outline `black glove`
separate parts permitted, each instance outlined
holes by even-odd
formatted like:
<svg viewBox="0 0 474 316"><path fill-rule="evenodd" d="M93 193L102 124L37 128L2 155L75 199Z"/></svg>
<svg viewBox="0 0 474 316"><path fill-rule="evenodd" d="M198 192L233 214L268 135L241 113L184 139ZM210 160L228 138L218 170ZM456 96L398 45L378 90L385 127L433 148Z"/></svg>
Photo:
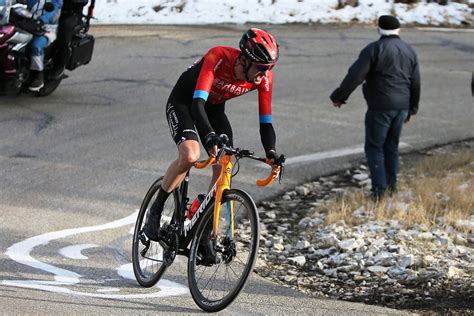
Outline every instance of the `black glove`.
<svg viewBox="0 0 474 316"><path fill-rule="evenodd" d="M29 19L22 19L16 22L16 26L32 34L37 36L44 35L45 31L43 29L44 24L41 20Z"/></svg>
<svg viewBox="0 0 474 316"><path fill-rule="evenodd" d="M267 159L272 160L272 164L282 166L285 161L285 156L283 155L278 155L275 150L269 150L266 154Z"/></svg>
<svg viewBox="0 0 474 316"><path fill-rule="evenodd" d="M34 20L36 24L37 29L39 30L43 29L44 25L44 23L41 19L37 19L35 20Z"/></svg>
<svg viewBox="0 0 474 316"><path fill-rule="evenodd" d="M267 152L266 153L266 158L270 160L276 161L278 158L278 156L275 150L272 149Z"/></svg>
<svg viewBox="0 0 474 316"><path fill-rule="evenodd" d="M212 132L205 136L204 143L204 148L205 146L206 150L210 150L215 146L217 146L220 142L220 140L216 133Z"/></svg>

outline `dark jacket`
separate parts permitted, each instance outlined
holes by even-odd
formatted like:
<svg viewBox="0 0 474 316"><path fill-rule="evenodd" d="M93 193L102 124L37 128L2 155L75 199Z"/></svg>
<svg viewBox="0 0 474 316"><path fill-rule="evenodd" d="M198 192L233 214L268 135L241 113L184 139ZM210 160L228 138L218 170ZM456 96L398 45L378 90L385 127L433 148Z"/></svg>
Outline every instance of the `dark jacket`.
<svg viewBox="0 0 474 316"><path fill-rule="evenodd" d="M387 36L383 36L377 41L370 44L362 50L357 61L350 67L348 73L338 88L331 94L330 99L334 101L344 102L360 83L364 82L363 89L363 93L368 105L369 110L398 110L409 109L412 115L417 114L420 95L420 76L418 62L416 54L413 48L402 40L396 35L391 35Z"/></svg>
<svg viewBox="0 0 474 316"><path fill-rule="evenodd" d="M87 4L89 0L63 0L63 5L62 12L65 14L71 14L73 13L78 14L82 14L83 9Z"/></svg>

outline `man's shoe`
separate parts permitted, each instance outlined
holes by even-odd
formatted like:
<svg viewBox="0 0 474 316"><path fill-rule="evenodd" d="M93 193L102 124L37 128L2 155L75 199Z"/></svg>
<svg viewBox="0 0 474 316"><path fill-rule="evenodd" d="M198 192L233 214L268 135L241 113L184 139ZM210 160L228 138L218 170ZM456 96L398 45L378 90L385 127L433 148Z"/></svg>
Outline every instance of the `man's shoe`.
<svg viewBox="0 0 474 316"><path fill-rule="evenodd" d="M209 241L201 243L198 247L198 257L201 259L198 261L198 265L211 266L214 264L218 263L216 252L214 249L214 242L210 240Z"/></svg>
<svg viewBox="0 0 474 316"><path fill-rule="evenodd" d="M389 185L387 189L387 192L390 197L391 197L397 193L398 192L397 185Z"/></svg>
<svg viewBox="0 0 474 316"><path fill-rule="evenodd" d="M371 191L373 192L370 195L370 199L375 202L379 202L384 198L385 194L384 192L375 191Z"/></svg>
<svg viewBox="0 0 474 316"><path fill-rule="evenodd" d="M42 88L44 87L44 76L42 71L31 71L32 78L33 78L30 84L29 89L30 91L37 92Z"/></svg>
<svg viewBox="0 0 474 316"><path fill-rule="evenodd" d="M156 210L155 211L152 207L149 211L145 225L143 230L145 234L150 240L157 241L159 240L159 233L160 227L161 213Z"/></svg>

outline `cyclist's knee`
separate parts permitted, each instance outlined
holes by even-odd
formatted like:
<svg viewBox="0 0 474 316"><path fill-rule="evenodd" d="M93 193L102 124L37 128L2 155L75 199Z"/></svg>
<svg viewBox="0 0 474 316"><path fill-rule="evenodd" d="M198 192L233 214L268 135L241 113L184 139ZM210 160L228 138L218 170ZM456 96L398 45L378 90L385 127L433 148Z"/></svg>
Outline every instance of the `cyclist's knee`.
<svg viewBox="0 0 474 316"><path fill-rule="evenodd" d="M180 155L179 159L178 159L181 166L189 168L193 166L196 161L198 161L199 157L199 153L189 153L185 155Z"/></svg>
<svg viewBox="0 0 474 316"><path fill-rule="evenodd" d="M180 145L179 150L179 156L178 160L180 165L188 168L192 166L198 160L200 156L200 152L199 143L195 141L188 141L190 142L185 142Z"/></svg>

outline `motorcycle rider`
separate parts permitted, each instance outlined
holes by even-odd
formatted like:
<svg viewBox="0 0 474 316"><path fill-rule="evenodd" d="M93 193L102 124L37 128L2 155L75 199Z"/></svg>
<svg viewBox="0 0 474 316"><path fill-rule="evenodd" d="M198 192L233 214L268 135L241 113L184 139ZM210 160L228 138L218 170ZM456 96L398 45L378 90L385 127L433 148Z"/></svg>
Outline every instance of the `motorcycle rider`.
<svg viewBox="0 0 474 316"><path fill-rule="evenodd" d="M71 56L70 44L72 40L73 36L82 25L83 10L90 0L62 0L64 1L61 12L61 16L59 20L58 36L55 45L57 46L58 50L54 63L54 67L50 73L51 77L57 78L63 75L65 67Z"/></svg>
<svg viewBox="0 0 474 316"><path fill-rule="evenodd" d="M33 18L38 20L43 26L43 29L47 32L43 35L34 37L31 46L31 62L30 67L32 79L29 88L30 91L38 92L44 85L44 77L43 73L44 67L44 49L56 39L58 22L63 2L63 0L27 0L27 8L31 13ZM52 11L44 10L44 6L47 1L52 3L54 7Z"/></svg>

